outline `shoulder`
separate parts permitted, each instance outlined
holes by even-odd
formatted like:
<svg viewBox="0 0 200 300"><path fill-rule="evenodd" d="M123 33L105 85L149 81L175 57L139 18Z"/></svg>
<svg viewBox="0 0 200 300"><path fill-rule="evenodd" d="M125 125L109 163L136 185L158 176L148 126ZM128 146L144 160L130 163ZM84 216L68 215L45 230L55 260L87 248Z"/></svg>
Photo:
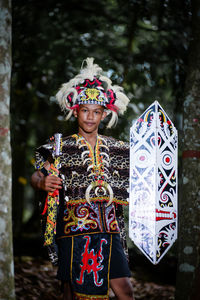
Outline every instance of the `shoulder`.
<svg viewBox="0 0 200 300"><path fill-rule="evenodd" d="M107 144L109 148L114 148L125 149L129 149L129 144L130 143L126 142L116 139L115 138L101 135L100 136Z"/></svg>
<svg viewBox="0 0 200 300"><path fill-rule="evenodd" d="M53 148L53 143L48 141L46 141L46 143L42 145L40 145L40 146L36 148L36 153L40 153L41 155L46 157L48 154L52 152Z"/></svg>
<svg viewBox="0 0 200 300"><path fill-rule="evenodd" d="M73 146L77 144L78 135L76 134L75 134L65 137L62 138L63 146Z"/></svg>
<svg viewBox="0 0 200 300"><path fill-rule="evenodd" d="M54 140L49 138L50 139L47 139L45 144L43 144L36 148L36 152L38 152L42 154L45 153L52 153L52 152L54 148ZM62 140L63 145L67 145L71 143L75 143L75 138L72 137L74 136L66 136L68 137L63 137Z"/></svg>

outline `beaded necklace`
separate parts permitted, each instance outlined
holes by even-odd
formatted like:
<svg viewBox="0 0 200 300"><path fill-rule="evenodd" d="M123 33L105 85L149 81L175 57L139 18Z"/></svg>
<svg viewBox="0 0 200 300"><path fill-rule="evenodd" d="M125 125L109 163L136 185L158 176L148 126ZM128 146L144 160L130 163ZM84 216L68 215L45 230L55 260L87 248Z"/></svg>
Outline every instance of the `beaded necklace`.
<svg viewBox="0 0 200 300"><path fill-rule="evenodd" d="M109 201L107 205L108 206L112 203L113 199L113 192L111 187L106 181L107 178L108 180L108 169L110 161L107 153L102 150L105 149L109 150L108 149L106 142L103 138L98 135L97 134L97 139L94 151L92 147L83 136L79 135L77 137L77 144L79 148L86 147L86 150L82 152L81 156L83 163L83 165L87 164L87 170L89 173L88 177L92 177L93 180L87 188L85 193L85 197L88 203L91 205L90 198L90 193L93 188L95 191L95 195L98 196L100 195L98 194L103 192L104 197L109 191ZM102 151L99 151L101 147Z"/></svg>

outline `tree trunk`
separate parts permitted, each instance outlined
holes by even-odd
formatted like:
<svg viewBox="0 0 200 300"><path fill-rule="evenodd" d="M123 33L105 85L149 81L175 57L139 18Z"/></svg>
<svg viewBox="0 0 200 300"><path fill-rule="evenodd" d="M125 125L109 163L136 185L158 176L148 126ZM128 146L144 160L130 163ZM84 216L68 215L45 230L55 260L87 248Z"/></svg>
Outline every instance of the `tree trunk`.
<svg viewBox="0 0 200 300"><path fill-rule="evenodd" d="M200 128L199 124L200 114L200 34L200 4L199 0L194 0L192 3L193 16L192 17L192 38L189 53L188 71L187 72L184 103L183 108L182 161L182 182L181 195L179 203L180 210L179 213L180 217L179 228L179 252L177 276L176 300L195 300L199 299L200 275L200 193L199 189L200 179Z"/></svg>
<svg viewBox="0 0 200 300"><path fill-rule="evenodd" d="M11 1L7 0L0 0L0 300L8 300L15 299L14 286L13 248L12 247L12 228L11 205L11 158L10 135L10 118L9 114L10 106L10 88L11 66Z"/></svg>

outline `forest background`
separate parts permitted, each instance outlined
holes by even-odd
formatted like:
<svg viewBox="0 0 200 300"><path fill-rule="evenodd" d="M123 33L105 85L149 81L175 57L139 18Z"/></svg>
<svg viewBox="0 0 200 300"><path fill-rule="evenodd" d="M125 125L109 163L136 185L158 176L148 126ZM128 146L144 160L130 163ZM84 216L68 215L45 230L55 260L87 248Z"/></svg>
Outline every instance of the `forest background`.
<svg viewBox="0 0 200 300"><path fill-rule="evenodd" d="M110 135L123 140L129 140L129 129L136 118L154 101L158 100L173 121L179 132L179 236L178 240L160 264L154 269L129 240L130 251L136 258L134 262L151 271L153 275L164 276L166 282L176 283L176 299L196 299L200 282L200 229L199 160L200 154L199 149L200 81L200 4L198 0L153 1L147 0L87 0L49 1L20 0L12 2L12 10L10 1L1 1L2 8L9 8L7 17L12 23L12 57L12 71L10 93L10 114L12 161L12 226L14 246L14 256L30 255L34 256L45 255L41 249L38 204L35 193L30 185L30 177L34 170L34 150L56 132L61 132L66 136L77 130L75 120L66 122L55 100L55 94L62 83L66 82L79 72L83 59L93 57L115 84L122 85L131 102L124 117L120 118L116 128L107 130L103 122L101 129L102 134ZM11 277L6 270L7 274L3 281ZM2 142L6 135L1 135ZM1 51L1 61L4 56ZM15 299L10 296L5 299Z"/></svg>

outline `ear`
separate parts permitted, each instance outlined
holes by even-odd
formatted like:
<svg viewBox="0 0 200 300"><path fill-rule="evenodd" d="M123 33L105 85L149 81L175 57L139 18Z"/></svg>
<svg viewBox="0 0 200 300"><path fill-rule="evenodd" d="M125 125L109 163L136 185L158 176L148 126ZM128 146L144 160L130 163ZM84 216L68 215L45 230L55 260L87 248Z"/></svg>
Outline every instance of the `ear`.
<svg viewBox="0 0 200 300"><path fill-rule="evenodd" d="M107 115L107 112L105 111L104 110L101 118L102 122L103 121Z"/></svg>
<svg viewBox="0 0 200 300"><path fill-rule="evenodd" d="M77 118L78 114L77 109L74 109L73 111L73 115Z"/></svg>

